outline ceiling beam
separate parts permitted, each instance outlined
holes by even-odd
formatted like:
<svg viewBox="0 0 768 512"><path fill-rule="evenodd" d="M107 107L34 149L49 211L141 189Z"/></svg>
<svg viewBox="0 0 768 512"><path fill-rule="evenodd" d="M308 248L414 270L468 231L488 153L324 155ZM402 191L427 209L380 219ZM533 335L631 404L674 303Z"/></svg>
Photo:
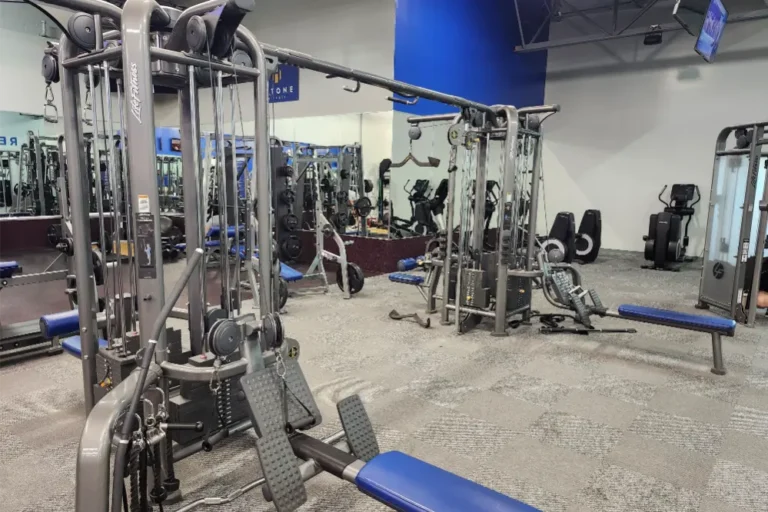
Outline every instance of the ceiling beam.
<svg viewBox="0 0 768 512"><path fill-rule="evenodd" d="M649 31L649 27L641 27L627 30L619 34L611 35L595 34L597 35L582 36L529 44L515 47L515 52L519 53L523 53L553 49L591 43L603 42L618 39L632 37L643 36ZM728 24L765 19L768 18L768 9L761 9L754 11L731 15L727 22ZM666 32L670 32L678 30L682 30L682 26L675 22L659 25L657 25L657 31Z"/></svg>

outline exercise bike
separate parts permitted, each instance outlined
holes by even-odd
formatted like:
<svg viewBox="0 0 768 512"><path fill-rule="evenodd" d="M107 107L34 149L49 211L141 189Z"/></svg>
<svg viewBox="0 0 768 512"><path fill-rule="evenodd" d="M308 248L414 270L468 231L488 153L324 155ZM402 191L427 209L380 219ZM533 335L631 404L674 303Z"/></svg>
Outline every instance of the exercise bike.
<svg viewBox="0 0 768 512"><path fill-rule="evenodd" d="M682 263L693 261L693 258L686 257L686 253L689 242L688 229L695 211L694 206L699 202L701 198L698 186L691 184L673 184L670 196L670 202L665 201L662 197L667 188L666 184L657 198L665 205L664 211L650 216L648 235L643 237L645 244L644 255L646 259L654 264L643 265L642 268L658 270L679 271ZM684 228L681 233L682 221L686 219Z"/></svg>

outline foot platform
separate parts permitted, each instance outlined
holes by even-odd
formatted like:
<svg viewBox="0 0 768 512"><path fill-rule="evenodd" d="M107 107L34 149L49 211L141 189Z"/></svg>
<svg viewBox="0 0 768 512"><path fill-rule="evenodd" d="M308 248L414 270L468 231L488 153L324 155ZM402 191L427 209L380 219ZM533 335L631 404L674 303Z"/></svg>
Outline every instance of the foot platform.
<svg viewBox="0 0 768 512"><path fill-rule="evenodd" d="M257 440L256 444L260 462L266 482L270 490L273 503L278 512L291 512L299 508L307 499L306 491L297 460L286 433L282 431L274 431L264 435Z"/></svg>
<svg viewBox="0 0 768 512"><path fill-rule="evenodd" d="M371 422L359 395L353 395L344 399L337 403L337 410L344 430L346 435L347 442L353 454L361 460L368 462L380 453L379 447L376 438Z"/></svg>

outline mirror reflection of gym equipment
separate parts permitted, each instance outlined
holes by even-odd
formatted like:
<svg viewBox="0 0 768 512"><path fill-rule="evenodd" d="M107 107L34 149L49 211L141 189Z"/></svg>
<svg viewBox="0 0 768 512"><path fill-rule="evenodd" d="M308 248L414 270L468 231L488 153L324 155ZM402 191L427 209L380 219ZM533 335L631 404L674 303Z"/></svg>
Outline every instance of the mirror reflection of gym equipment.
<svg viewBox="0 0 768 512"><path fill-rule="evenodd" d="M716 141L710 202L707 224L703 266L701 276L697 308L706 309L713 307L746 326L754 326L757 313L757 299L766 255L766 227L768 214L760 209L761 201L768 201L768 188L765 183L768 172L768 153L765 149L768 122L723 128Z"/></svg>

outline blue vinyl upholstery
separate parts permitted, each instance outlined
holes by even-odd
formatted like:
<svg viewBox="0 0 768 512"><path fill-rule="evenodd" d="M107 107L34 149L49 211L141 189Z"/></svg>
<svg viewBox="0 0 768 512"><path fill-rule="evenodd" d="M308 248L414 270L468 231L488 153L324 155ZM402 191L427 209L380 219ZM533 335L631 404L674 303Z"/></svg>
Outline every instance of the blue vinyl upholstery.
<svg viewBox="0 0 768 512"><path fill-rule="evenodd" d="M698 315L674 311L634 305L621 305L618 309L619 315L625 318L654 324L658 324L683 329L700 331L710 333L714 332L733 337L737 323L731 319L705 315Z"/></svg>
<svg viewBox="0 0 768 512"><path fill-rule="evenodd" d="M64 339L61 344L62 349L74 357L81 358L82 354L81 339L79 335L77 335ZM106 348L108 344L106 340L100 338L98 341L100 347Z"/></svg>
<svg viewBox="0 0 768 512"><path fill-rule="evenodd" d="M0 278L10 278L15 274L19 272L21 267L19 265L16 261L4 261L0 263Z"/></svg>
<svg viewBox="0 0 768 512"><path fill-rule="evenodd" d="M394 451L378 455L365 465L356 478L356 484L361 491L396 510L403 512L534 512L538 510L526 504L400 452Z"/></svg>
<svg viewBox="0 0 768 512"><path fill-rule="evenodd" d="M67 311L45 315L40 318L40 330L44 339L51 339L55 337L79 332L79 314L77 309Z"/></svg>
<svg viewBox="0 0 768 512"><path fill-rule="evenodd" d="M390 281L404 284L417 285L422 284L424 280L424 277L405 273L393 273L388 275Z"/></svg>

